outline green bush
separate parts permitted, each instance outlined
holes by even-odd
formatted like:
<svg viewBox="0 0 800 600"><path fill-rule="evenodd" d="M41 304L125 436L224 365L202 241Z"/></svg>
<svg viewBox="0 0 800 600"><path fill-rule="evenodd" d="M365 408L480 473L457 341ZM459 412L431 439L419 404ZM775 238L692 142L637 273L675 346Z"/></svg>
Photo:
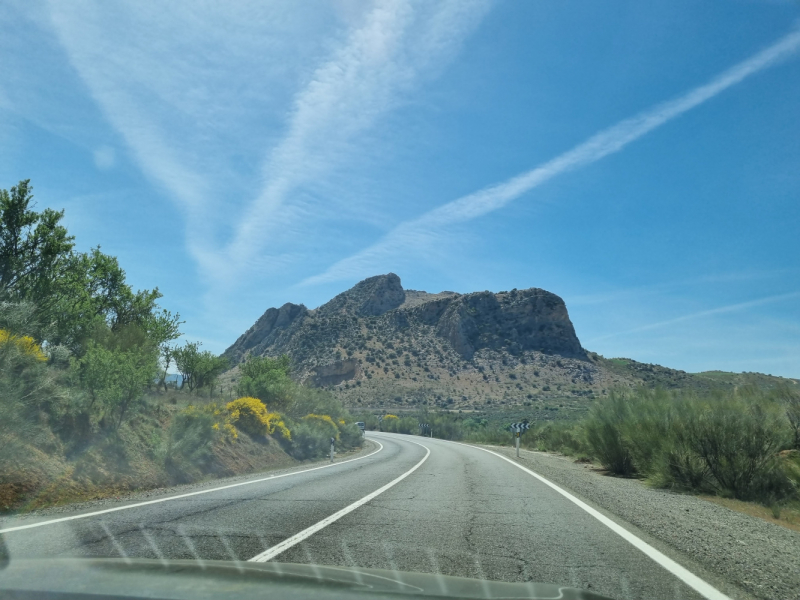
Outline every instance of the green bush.
<svg viewBox="0 0 800 600"><path fill-rule="evenodd" d="M524 435L522 442L526 446L534 445L538 450L545 451L559 452L568 456L578 455L583 457L591 453L584 438L584 432L580 424L564 422L547 422Z"/></svg>
<svg viewBox="0 0 800 600"><path fill-rule="evenodd" d="M656 486L728 496L743 500L755 500L768 505L796 494L796 488L778 459L778 452L791 444L790 429L784 406L764 393L751 388L701 399L691 395L641 389L634 392L615 392L601 404L595 405L584 424L588 446L593 456L612 472L627 476L639 473Z"/></svg>
<svg viewBox="0 0 800 600"><path fill-rule="evenodd" d="M207 470L214 457L213 449L214 443L221 439L234 440L236 434L235 430L224 423L225 414L216 404L209 404L201 407L191 405L173 417L168 431L166 445L164 452L166 469L173 479L179 482L191 481Z"/></svg>
<svg viewBox="0 0 800 600"><path fill-rule="evenodd" d="M692 412L686 411L682 416L682 426L676 437L680 446L685 447L704 464L707 474L706 483L719 494L732 496L742 500L756 500L768 502L787 497L793 493L792 485L779 463L777 453L788 444L789 438L785 416L777 405L752 392L747 394L709 400L699 403Z"/></svg>
<svg viewBox="0 0 800 600"><path fill-rule="evenodd" d="M295 458L302 460L312 459L321 457L328 453L330 449L330 431L325 427L315 421L302 420L288 424L292 433L292 439L287 448L288 452Z"/></svg>
<svg viewBox="0 0 800 600"><path fill-rule="evenodd" d="M587 443L593 454L601 463L604 467L613 473L629 477L635 473L635 468L629 444L625 440L623 436L623 427L631 417L627 399L620 393L613 392L604 402L593 405L584 425Z"/></svg>
<svg viewBox="0 0 800 600"><path fill-rule="evenodd" d="M360 428L356 426L354 422L352 422L345 424L340 424L339 429L340 440L339 441L339 447L346 449L359 448L363 446L363 441L364 437Z"/></svg>

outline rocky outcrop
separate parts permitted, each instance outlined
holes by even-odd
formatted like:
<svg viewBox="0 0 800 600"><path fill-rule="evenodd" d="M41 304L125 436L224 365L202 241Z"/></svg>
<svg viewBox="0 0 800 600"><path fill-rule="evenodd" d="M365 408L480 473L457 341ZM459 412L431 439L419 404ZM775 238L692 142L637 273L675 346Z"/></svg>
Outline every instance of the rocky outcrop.
<svg viewBox="0 0 800 600"><path fill-rule="evenodd" d="M267 350L277 344L282 334L286 333L290 328L307 315L309 311L305 306L291 303L287 303L278 309L270 308L230 347L224 353L234 364L239 362L249 353L260 355L267 353Z"/></svg>
<svg viewBox="0 0 800 600"><path fill-rule="evenodd" d="M361 376L361 369L357 359L347 359L338 361L325 365L315 367L311 375L311 379L315 386L320 386L337 385L345 381L349 381L357 378Z"/></svg>
<svg viewBox="0 0 800 600"><path fill-rule="evenodd" d="M362 281L349 290L339 295L318 309L322 314L345 313L357 316L379 316L402 305L405 300L405 294L399 277L393 273L372 277Z"/></svg>
<svg viewBox="0 0 800 600"><path fill-rule="evenodd" d="M466 359L470 359L476 350L485 348L493 350L505 349L513 354L528 350L573 357L584 357L585 353L576 335L563 300L554 294L537 288L498 294L483 292L465 295L451 301L439 319L436 328L437 334L445 337L459 354Z"/></svg>

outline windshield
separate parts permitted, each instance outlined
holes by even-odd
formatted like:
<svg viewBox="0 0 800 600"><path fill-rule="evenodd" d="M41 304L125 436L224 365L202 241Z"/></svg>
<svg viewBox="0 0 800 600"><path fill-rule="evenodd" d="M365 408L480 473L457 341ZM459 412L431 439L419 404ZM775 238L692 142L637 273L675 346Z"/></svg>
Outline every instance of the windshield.
<svg viewBox="0 0 800 600"><path fill-rule="evenodd" d="M142 580L179 594L181 569L198 567L208 582L255 576L277 597L287 592L269 577L317 577L325 594L345 585L424 596L669 598L796 598L800 585L800 257L797 234L800 223L800 5L796 2L554 2L370 0L174 2L10 0L0 5L0 466L0 593L131 594L126 574L160 565Z"/></svg>

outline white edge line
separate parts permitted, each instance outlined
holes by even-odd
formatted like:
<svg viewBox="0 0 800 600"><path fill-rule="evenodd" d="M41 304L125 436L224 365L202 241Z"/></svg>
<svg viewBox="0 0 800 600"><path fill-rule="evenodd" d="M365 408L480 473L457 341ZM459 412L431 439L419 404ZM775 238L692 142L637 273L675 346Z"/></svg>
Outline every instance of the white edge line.
<svg viewBox="0 0 800 600"><path fill-rule="evenodd" d="M446 440L440 440L445 442L474 448L494 455L506 461L537 479L557 492L592 516L682 581L709 600L733 600L688 570L629 531L587 504L552 482L524 466L503 455L479 446Z"/></svg>
<svg viewBox="0 0 800 600"><path fill-rule="evenodd" d="M275 557L302 541L360 507L392 487L410 475L426 462L431 453L428 447L413 441L407 440L426 449L426 455L413 467L385 485L315 524L284 540L276 545L249 559L248 562L266 562Z"/></svg>
<svg viewBox="0 0 800 600"><path fill-rule="evenodd" d="M367 458L383 450L383 445L374 440L380 447L369 454L337 463L325 465L308 469L241 482L204 490L197 491L153 500L76 515L18 526L0 529L0 534L7 533L49 525L63 522L91 517L114 512L175 500L237 487L255 484L266 481L300 474L322 469L334 467L359 460Z"/></svg>

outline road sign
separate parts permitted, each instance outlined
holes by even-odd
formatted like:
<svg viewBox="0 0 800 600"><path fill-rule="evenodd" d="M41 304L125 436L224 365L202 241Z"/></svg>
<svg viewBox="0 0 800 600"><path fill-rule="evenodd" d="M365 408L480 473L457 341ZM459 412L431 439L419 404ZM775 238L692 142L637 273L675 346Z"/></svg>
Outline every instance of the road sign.
<svg viewBox="0 0 800 600"><path fill-rule="evenodd" d="M524 432L530 428L531 424L526 421L522 421L524 422L511 423L508 429L513 432L518 433Z"/></svg>
<svg viewBox="0 0 800 600"><path fill-rule="evenodd" d="M530 428L531 424L526 419L520 422L511 423L508 429L515 433L515 439L516 455L519 459L519 449L521 433L525 432Z"/></svg>

